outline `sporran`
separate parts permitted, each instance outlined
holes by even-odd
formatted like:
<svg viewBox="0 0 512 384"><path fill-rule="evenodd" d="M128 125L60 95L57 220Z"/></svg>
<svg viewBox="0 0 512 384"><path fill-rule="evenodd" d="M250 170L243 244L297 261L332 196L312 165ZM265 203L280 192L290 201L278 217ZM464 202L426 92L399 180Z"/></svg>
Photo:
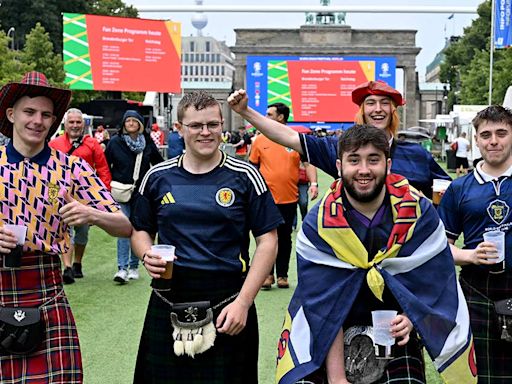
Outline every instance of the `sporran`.
<svg viewBox="0 0 512 384"><path fill-rule="evenodd" d="M495 310L498 317L498 321L500 326L501 339L508 342L512 342L512 298L496 301L494 303Z"/></svg>
<svg viewBox="0 0 512 384"><path fill-rule="evenodd" d="M52 303L60 296L64 293L63 289L38 307L7 307L0 304L0 355L23 355L28 354L36 350L42 343L45 333L45 324L41 314L43 308Z"/></svg>
<svg viewBox="0 0 512 384"><path fill-rule="evenodd" d="M179 303L173 305L170 316L173 329L174 349L174 353L178 356L185 354L191 357L204 352L213 346L216 338L216 330L213 321L213 311L208 300L199 302Z"/></svg>
<svg viewBox="0 0 512 384"><path fill-rule="evenodd" d="M375 350L373 338L373 330L371 326L353 326L344 331L344 346L345 368L347 380L352 383L363 384L368 384L373 383L382 376L390 359L385 359L377 358L375 354Z"/></svg>
<svg viewBox="0 0 512 384"><path fill-rule="evenodd" d="M211 307L210 301L206 301L179 303L172 303L162 295L159 291L165 291L153 288L153 292L164 302L171 307L170 316L171 324L173 329L172 333L172 337L174 341L173 349L176 356L186 355L193 358L197 354L203 353L213 346L216 338L216 329L213 323L213 311L233 300L238 296L238 292Z"/></svg>
<svg viewBox="0 0 512 384"><path fill-rule="evenodd" d="M8 307L0 307L0 354L9 354L20 355L27 354L35 350L42 342L44 334L44 325L41 317L40 308Z"/></svg>

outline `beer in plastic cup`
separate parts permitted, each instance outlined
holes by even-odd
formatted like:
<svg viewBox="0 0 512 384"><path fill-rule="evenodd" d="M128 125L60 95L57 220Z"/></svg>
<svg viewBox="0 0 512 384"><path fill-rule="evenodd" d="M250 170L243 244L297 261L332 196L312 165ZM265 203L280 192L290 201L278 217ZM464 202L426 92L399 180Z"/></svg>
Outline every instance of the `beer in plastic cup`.
<svg viewBox="0 0 512 384"><path fill-rule="evenodd" d="M432 202L436 205L439 205L441 200L441 193L445 191L447 189L451 182L449 180L439 179L434 179L432 188L433 188Z"/></svg>
<svg viewBox="0 0 512 384"><path fill-rule="evenodd" d="M498 273L504 271L505 267L505 232L499 231L494 231L484 232L483 237L484 241L492 243L496 246L498 259L494 259L496 264L489 266L491 272Z"/></svg>
<svg viewBox="0 0 512 384"><path fill-rule="evenodd" d="M158 254L161 258L167 262L165 268L165 272L160 277L166 279L171 279L173 270L173 264L175 257L175 246L170 245L166 244L160 244L151 246L151 251L156 254Z"/></svg>

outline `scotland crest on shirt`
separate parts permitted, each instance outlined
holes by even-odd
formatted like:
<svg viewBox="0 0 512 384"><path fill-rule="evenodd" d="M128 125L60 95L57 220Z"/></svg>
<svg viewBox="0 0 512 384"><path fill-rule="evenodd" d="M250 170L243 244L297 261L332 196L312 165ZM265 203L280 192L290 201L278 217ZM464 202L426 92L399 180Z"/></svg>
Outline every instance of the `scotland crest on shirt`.
<svg viewBox="0 0 512 384"><path fill-rule="evenodd" d="M234 191L229 188L224 187L224 188L219 189L216 194L216 201L219 205L223 207L227 207L231 206L234 203L235 197Z"/></svg>
<svg viewBox="0 0 512 384"><path fill-rule="evenodd" d="M487 210L489 217L498 225L502 224L507 217L509 213L510 209L507 203L501 200L497 199L494 200L488 205Z"/></svg>

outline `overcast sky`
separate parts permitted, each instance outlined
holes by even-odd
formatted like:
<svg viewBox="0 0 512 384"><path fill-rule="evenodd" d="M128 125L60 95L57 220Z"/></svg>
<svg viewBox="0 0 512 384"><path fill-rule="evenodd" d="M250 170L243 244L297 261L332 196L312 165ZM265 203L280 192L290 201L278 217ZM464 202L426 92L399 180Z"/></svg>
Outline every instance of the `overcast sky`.
<svg viewBox="0 0 512 384"><path fill-rule="evenodd" d="M416 45L422 49L417 58L417 70L420 75L420 81L424 80L425 68L434 58L436 54L443 48L446 36L462 34L463 28L470 25L472 20L478 15L460 14L455 14L451 20L447 19L450 14L380 14L348 13L346 17L346 23L355 29L387 28L392 29L414 29L418 31L416 38ZM235 44L234 28L297 28L304 23L305 17L303 13L272 13L207 13L208 23L202 33L224 41L231 46ZM283 0L279 2L275 0L246 0L242 1L224 0L204 0L204 5L287 5L320 5L320 0ZM179 13L138 13L141 18L170 20L182 22L182 36L196 34L195 29L191 23L192 13ZM405 5L454 6L477 6L483 0L388 0L387 5ZM193 5L197 3L193 0L125 0L126 4L137 6ZM383 1L373 0L352 0L348 1L340 0L331 0L331 5L383 5Z"/></svg>

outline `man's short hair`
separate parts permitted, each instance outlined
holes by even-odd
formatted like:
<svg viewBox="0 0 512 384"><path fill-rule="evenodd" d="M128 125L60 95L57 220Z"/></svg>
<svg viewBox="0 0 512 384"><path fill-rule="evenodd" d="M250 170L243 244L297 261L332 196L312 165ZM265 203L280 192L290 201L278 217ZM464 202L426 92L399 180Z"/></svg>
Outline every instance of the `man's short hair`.
<svg viewBox="0 0 512 384"><path fill-rule="evenodd" d="M286 105L283 103L278 102L280 103L275 103L268 105L267 109L272 107L276 108L276 111L278 115L283 115L284 117L284 123L287 123L290 113L290 108Z"/></svg>
<svg viewBox="0 0 512 384"><path fill-rule="evenodd" d="M477 132L479 128L483 123L489 122L496 123L503 123L507 125L512 128L512 111L509 109L499 105L492 105L480 111L473 119L472 124Z"/></svg>
<svg viewBox="0 0 512 384"><path fill-rule="evenodd" d="M219 108L219 112L222 119L222 111L219 102L211 95L204 91L193 91L185 94L178 104L177 111L177 119L181 122L187 109L190 107L194 107L197 111L216 106Z"/></svg>
<svg viewBox="0 0 512 384"><path fill-rule="evenodd" d="M80 109L76 108L71 108L67 110L64 116L64 121L67 122L69 114L75 114L80 115L83 119L83 113Z"/></svg>
<svg viewBox="0 0 512 384"><path fill-rule="evenodd" d="M338 143L338 156L341 161L343 153L351 151L356 151L360 148L369 145L373 145L378 150L383 152L387 160L390 156L390 151L388 138L383 130L370 125L364 125L355 124L341 134Z"/></svg>

